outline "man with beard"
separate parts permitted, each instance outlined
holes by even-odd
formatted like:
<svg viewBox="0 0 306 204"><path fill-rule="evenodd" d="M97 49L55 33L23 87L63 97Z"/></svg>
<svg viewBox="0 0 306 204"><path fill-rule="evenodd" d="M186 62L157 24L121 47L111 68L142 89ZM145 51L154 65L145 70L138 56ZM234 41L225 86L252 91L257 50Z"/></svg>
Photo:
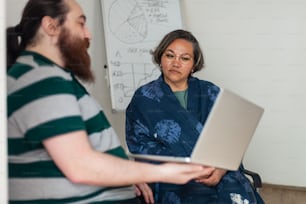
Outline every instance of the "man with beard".
<svg viewBox="0 0 306 204"><path fill-rule="evenodd" d="M86 18L79 4L74 0L29 0L23 11L22 19L18 25L7 29L7 58L8 72L7 76L8 128L9 174L9 196L12 203L138 203L133 184L137 185L136 192L144 195L147 202L153 202L151 191L146 188L145 182L165 182L181 184L195 178L207 176L212 172L213 168L205 168L199 165L175 164L169 164L156 165L140 163L128 160L116 134L98 104L87 92L78 79L91 82L95 80L90 69L90 58L87 51L89 45L90 35L86 26Z"/></svg>

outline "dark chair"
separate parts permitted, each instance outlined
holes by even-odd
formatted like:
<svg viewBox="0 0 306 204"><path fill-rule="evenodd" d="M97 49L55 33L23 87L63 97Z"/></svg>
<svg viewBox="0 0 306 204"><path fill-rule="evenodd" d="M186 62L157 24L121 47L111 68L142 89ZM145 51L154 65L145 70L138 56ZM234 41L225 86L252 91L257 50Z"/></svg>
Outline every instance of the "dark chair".
<svg viewBox="0 0 306 204"><path fill-rule="evenodd" d="M251 182L253 186L256 191L259 191L260 188L262 188L262 182L261 178L259 174L253 171L251 171L247 169L244 168L242 164L241 167L241 168L245 175L248 175L246 176L250 177Z"/></svg>

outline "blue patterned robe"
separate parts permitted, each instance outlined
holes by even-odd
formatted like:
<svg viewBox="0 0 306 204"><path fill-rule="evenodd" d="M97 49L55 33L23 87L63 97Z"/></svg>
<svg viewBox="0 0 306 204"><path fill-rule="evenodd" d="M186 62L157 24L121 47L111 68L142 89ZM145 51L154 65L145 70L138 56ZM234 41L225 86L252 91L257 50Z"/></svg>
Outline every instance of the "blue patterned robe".
<svg viewBox="0 0 306 204"><path fill-rule="evenodd" d="M210 82L199 79L191 76L188 81L188 88L187 109L183 108L169 87L164 81L162 75L156 80L151 82L139 88L135 93L126 111L126 139L129 150L133 153L164 155L189 156L202 129L209 113L219 92L219 87ZM156 203L175 204L206 204L239 203L239 201L247 200L248 204L263 203L251 186L248 179L239 171L228 171L217 186L211 187L192 181L184 185L180 185L160 183L149 184L153 190ZM256 196L258 201L256 203Z"/></svg>

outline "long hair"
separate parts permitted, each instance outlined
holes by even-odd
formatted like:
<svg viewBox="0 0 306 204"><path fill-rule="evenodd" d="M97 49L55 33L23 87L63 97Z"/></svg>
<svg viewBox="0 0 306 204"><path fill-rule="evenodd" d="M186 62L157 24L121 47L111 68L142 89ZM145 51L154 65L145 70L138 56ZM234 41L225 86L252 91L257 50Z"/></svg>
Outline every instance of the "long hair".
<svg viewBox="0 0 306 204"><path fill-rule="evenodd" d="M26 5L23 11L22 16L20 23L12 27L8 27L6 32L7 42L7 70L14 64L17 58L20 54L26 47L27 45L35 43L35 39L36 35L41 23L42 18L45 16L49 16L53 18L57 18L61 26L66 20L66 14L68 13L69 9L64 0L29 0Z"/></svg>
<svg viewBox="0 0 306 204"><path fill-rule="evenodd" d="M151 52L151 53L153 57L153 62L158 65L160 65L162 56L165 51L170 44L177 39L183 39L187 41L192 43L193 47L194 61L193 73L198 71L202 69L204 66L204 59L203 54L198 41L197 40L192 34L191 32L184 30L179 29L170 32L164 36L164 37L159 44L155 50Z"/></svg>

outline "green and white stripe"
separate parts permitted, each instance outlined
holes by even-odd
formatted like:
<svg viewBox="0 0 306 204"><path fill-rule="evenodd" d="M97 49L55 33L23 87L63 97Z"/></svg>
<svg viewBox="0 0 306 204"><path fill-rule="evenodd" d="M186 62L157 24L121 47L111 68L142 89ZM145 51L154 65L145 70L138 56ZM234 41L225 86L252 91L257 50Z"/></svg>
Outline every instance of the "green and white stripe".
<svg viewBox="0 0 306 204"><path fill-rule="evenodd" d="M9 70L7 78L8 108L8 140L9 162L9 186L10 200L24 203L28 202L41 203L59 203L63 202L68 203L84 203L100 201L106 201L127 199L135 197L133 188L131 186L116 188L107 188L72 184L69 180L66 179L51 159L43 147L42 140L58 135L78 130L83 130L87 131L91 144L97 151L109 153L123 158L127 158L116 134L107 119L98 103L89 95L85 89L74 77L71 73L53 63L39 54L31 52L24 52L18 59L16 64Z"/></svg>

